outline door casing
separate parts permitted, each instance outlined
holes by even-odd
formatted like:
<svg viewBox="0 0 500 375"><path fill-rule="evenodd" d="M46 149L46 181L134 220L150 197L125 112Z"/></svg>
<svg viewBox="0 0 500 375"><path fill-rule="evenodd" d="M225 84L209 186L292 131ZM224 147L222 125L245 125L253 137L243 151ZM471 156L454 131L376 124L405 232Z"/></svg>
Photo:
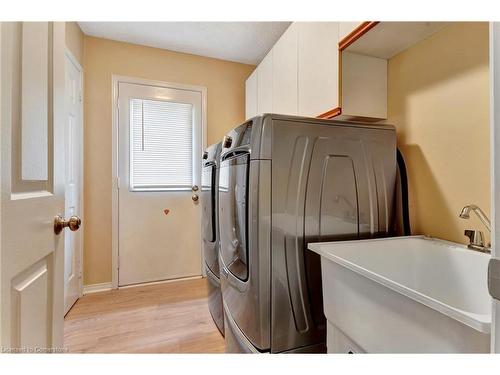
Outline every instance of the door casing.
<svg viewBox="0 0 500 375"><path fill-rule="evenodd" d="M500 127L500 106L495 104L495 98L500 98L500 49L497 45L500 40L500 22L490 22L489 27L489 38L490 100L490 149L491 201L491 227L492 257L500 258L500 251L497 247L498 241L500 237L500 201L495 191L500 188L500 172L499 168L500 162L500 131L495 128L495 124ZM492 298L491 348L491 353L500 353L500 301Z"/></svg>
<svg viewBox="0 0 500 375"><path fill-rule="evenodd" d="M181 84L155 80L151 80L133 77L117 75L113 75L112 78L112 225L111 229L112 241L112 289L118 289L119 248L118 243L119 233L118 208L119 204L118 195L119 180L118 169L119 163L118 156L119 144L118 131L119 127L118 106L118 89L119 83L126 83L188 90L200 92L202 97L201 123L202 133L202 148L205 149L207 144L207 133L206 129L207 117L207 88L203 86ZM201 255L201 264L202 274L205 275L204 262ZM202 244L200 240L200 252L202 252ZM201 224L201 214L200 216L200 226Z"/></svg>

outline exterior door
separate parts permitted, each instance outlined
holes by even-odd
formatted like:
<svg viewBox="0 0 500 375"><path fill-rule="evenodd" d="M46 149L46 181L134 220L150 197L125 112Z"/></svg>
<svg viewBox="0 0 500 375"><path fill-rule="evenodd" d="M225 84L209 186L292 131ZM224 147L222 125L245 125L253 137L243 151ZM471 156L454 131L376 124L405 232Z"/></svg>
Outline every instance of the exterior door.
<svg viewBox="0 0 500 375"><path fill-rule="evenodd" d="M1 317L1 345L5 350L34 352L55 351L62 347L63 332L64 294L63 272L64 268L64 236L54 234L54 216L64 213L64 184L65 176L64 153L64 56L65 36L64 23L33 22L23 23L1 23L1 239L1 287L0 291Z"/></svg>
<svg viewBox="0 0 500 375"><path fill-rule="evenodd" d="M118 282L119 286L202 275L201 238L201 211L197 195L201 180L201 160L203 148L202 135L202 91L191 89L120 82L118 86L118 175L119 181L118 206Z"/></svg>
<svg viewBox="0 0 500 375"><path fill-rule="evenodd" d="M82 157L83 136L82 111L82 75L81 68L67 52L65 59L66 105L66 118L65 125L66 147L66 178L65 201L65 214L67 218L76 215L80 216L82 211L81 196L83 162ZM81 295L81 278L82 231L65 231L64 235L65 239L64 292L65 306L64 310L65 315Z"/></svg>

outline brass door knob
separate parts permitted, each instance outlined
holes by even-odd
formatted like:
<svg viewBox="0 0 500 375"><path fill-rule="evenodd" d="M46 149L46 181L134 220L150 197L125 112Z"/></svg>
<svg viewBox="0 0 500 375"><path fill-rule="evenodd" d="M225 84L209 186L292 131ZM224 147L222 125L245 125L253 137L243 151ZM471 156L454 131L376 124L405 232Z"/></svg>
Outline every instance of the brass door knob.
<svg viewBox="0 0 500 375"><path fill-rule="evenodd" d="M74 215L69 218L69 220L65 220L61 215L57 215L54 220L54 231L56 235L60 234L63 229L67 227L72 231L76 231L80 228L81 224L81 220L79 217Z"/></svg>

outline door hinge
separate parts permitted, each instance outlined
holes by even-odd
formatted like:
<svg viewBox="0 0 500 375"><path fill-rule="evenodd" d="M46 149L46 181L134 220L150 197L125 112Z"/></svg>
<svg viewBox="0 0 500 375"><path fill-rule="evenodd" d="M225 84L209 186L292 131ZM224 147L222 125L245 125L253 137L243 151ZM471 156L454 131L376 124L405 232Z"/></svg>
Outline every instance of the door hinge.
<svg viewBox="0 0 500 375"><path fill-rule="evenodd" d="M82 92L80 89L79 94L79 101L82 102L83 97Z"/></svg>

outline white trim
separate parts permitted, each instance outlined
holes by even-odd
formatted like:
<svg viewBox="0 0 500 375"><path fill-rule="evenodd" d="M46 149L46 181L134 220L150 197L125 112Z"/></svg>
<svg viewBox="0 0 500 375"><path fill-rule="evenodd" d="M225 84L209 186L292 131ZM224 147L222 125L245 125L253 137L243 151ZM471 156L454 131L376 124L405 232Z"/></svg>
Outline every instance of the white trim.
<svg viewBox="0 0 500 375"><path fill-rule="evenodd" d="M111 229L112 241L112 289L118 289L118 266L119 268L118 257L119 252L118 243L118 134L118 85L121 79L113 74L112 79L112 225Z"/></svg>
<svg viewBox="0 0 500 375"><path fill-rule="evenodd" d="M3 144L2 139L2 129L3 127L1 110L3 105L2 98L2 90L3 92L2 79L2 36L1 38L3 24L4 23L0 22L0 145ZM3 259L2 252L2 230L3 232L2 223L2 203L0 200L0 259ZM2 173L0 170L0 198L3 194L2 189ZM0 266L0 292L2 289L2 280L1 263ZM2 331L2 325L0 321L0 341L1 343ZM0 151L0 169L3 164L1 158L2 160L2 154ZM0 299L1 297L1 291L0 293Z"/></svg>
<svg viewBox="0 0 500 375"><path fill-rule="evenodd" d="M21 200L32 199L37 198L50 197L54 195L53 192L47 191L48 190L44 190L42 191L23 192L17 193L11 193L10 199L14 201L17 200Z"/></svg>
<svg viewBox="0 0 500 375"><path fill-rule="evenodd" d="M65 50L65 54L75 66L76 66L80 73L83 73L83 69L81 65L77 59L68 47L66 46ZM83 88L82 89L83 91Z"/></svg>
<svg viewBox="0 0 500 375"><path fill-rule="evenodd" d="M490 159L491 191L491 219L492 229L491 233L492 251L492 257L500 258L500 252L497 247L497 239L500 238L500 200L496 190L500 188L500 152L496 151L500 149L500 131L495 125L500 126L500 106L495 101L496 98L500 98L500 49L497 44L500 40L500 23L496 22L490 22L489 29L489 46L490 92ZM492 299L491 347L491 353L500 353L500 302Z"/></svg>
<svg viewBox="0 0 500 375"><path fill-rule="evenodd" d="M111 282L94 284L86 285L83 286L83 295L91 294L95 293L104 292L116 289L128 289L138 287L149 286L161 284L165 284L183 281L202 279L202 276L192 276L190 277L180 278L165 280L150 282L136 284L124 286L118 288L114 288Z"/></svg>
<svg viewBox="0 0 500 375"><path fill-rule="evenodd" d="M141 283L128 285L124 286L121 286L117 289L126 289L138 287L148 286L162 284L172 283L180 281L194 280L203 278L203 276L191 276L189 277L178 278L172 279L164 280L148 282Z"/></svg>
<svg viewBox="0 0 500 375"><path fill-rule="evenodd" d="M82 224L79 230L81 232L80 237L80 246L78 270L78 293L80 298L84 294L83 277L83 260L84 238L85 226L84 203L84 159L85 155L84 150L85 143L84 142L84 129L85 125L84 116L84 86L83 82L84 78L84 72L81 65L66 45L65 51L65 55L69 60L77 69L80 75L80 96L81 94L80 103L80 124L79 128L80 132L80 152L79 183L79 205L80 209L79 216L82 221Z"/></svg>
<svg viewBox="0 0 500 375"><path fill-rule="evenodd" d="M109 283L102 283L86 285L83 286L83 295L101 292L108 291L112 290L112 284L108 282Z"/></svg>
<svg viewBox="0 0 500 375"><path fill-rule="evenodd" d="M202 97L201 132L202 130L202 151L206 148L207 138L207 88L203 86L173 83L118 75L112 75L112 203L112 225L111 229L112 239L112 289L118 288L119 247L118 238L118 210L119 206L118 197L118 129L118 87L119 83L125 83L179 89L184 90L197 91L201 93ZM202 274L204 270L204 261L202 247L202 243L200 243L201 261ZM201 228L201 215L200 216L200 230ZM145 284L136 284L140 286Z"/></svg>

